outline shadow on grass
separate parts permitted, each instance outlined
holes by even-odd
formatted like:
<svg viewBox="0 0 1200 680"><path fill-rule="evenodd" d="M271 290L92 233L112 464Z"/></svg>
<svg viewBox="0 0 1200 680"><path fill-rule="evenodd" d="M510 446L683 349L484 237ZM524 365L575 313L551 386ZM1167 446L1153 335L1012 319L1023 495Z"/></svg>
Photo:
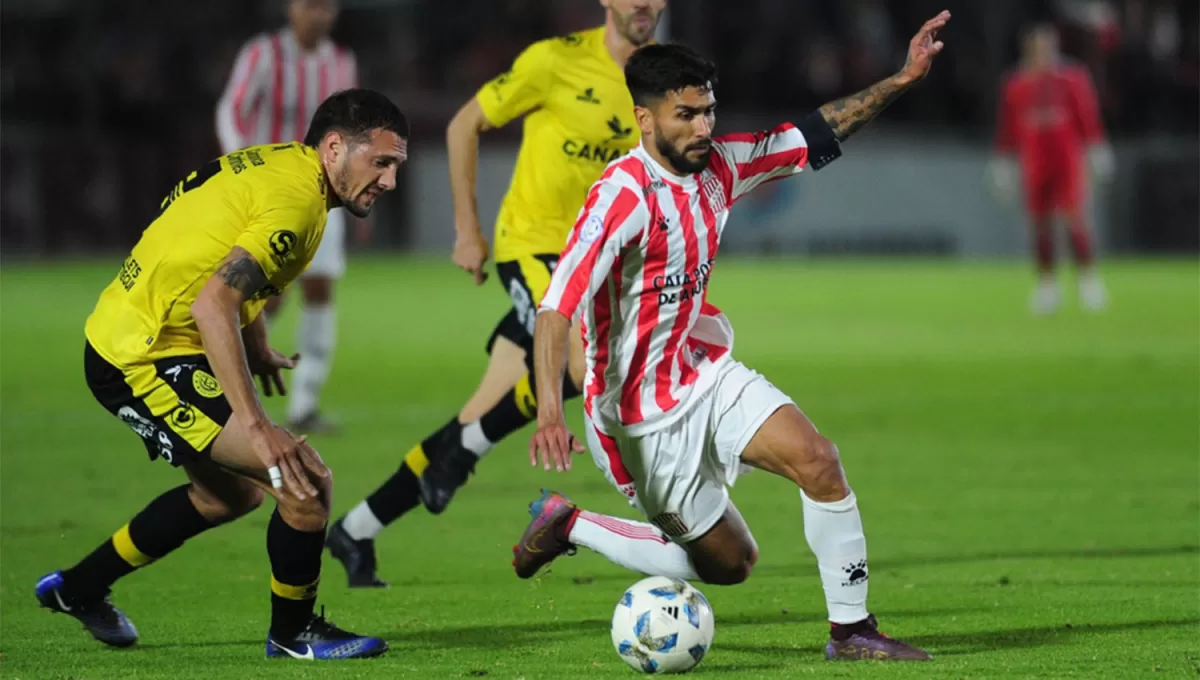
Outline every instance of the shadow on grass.
<svg viewBox="0 0 1200 680"><path fill-rule="evenodd" d="M1065 559L1099 560L1194 555L1200 554L1200 545L1177 545L1173 546L1102 549L1075 549L1028 551L996 551L954 554L872 559L871 566L875 572L900 570L908 568L939 567L948 565L1011 560ZM797 565L793 563L764 565L756 567L751 577L793 575L800 573L816 573L815 564ZM598 574L573 574L572 578L577 582L584 583L632 580L630 575L617 573ZM549 576L553 572L548 571L544 576ZM1118 581L1110 585L1121 585Z"/></svg>
<svg viewBox="0 0 1200 680"><path fill-rule="evenodd" d="M1009 649L1024 649L1066 643L1075 638L1121 632L1142 631L1200 625L1200 618L1186 618L1100 624L1065 624L1058 626L1008 629L970 633L951 633L909 637L908 641L928 649L936 655L958 655Z"/></svg>

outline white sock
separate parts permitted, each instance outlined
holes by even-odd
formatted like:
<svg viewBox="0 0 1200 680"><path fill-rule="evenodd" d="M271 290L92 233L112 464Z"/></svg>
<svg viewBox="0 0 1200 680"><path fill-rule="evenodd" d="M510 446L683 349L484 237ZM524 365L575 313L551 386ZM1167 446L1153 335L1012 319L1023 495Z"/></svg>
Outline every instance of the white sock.
<svg viewBox="0 0 1200 680"><path fill-rule="evenodd" d="M626 520L581 510L577 517L569 536L570 543L588 548L604 556L616 564L647 575L675 577L686 579L699 579L685 550L664 537L654 526L646 523Z"/></svg>
<svg viewBox="0 0 1200 680"><path fill-rule="evenodd" d="M293 372L289 393L288 416L290 420L298 420L311 414L318 409L320 392L328 376L336 337L336 322L334 309L331 305L309 306L305 305L298 329L297 346L301 358Z"/></svg>
<svg viewBox="0 0 1200 680"><path fill-rule="evenodd" d="M486 454L496 445L488 439L484 433L480 421L475 422L464 425L461 434L461 441L463 446L481 459Z"/></svg>
<svg viewBox="0 0 1200 680"><path fill-rule="evenodd" d="M377 518L369 506L367 501L363 500L346 515L343 521L343 527L349 536L355 540L373 539L384 529L384 525Z"/></svg>
<svg viewBox="0 0 1200 680"><path fill-rule="evenodd" d="M860 515L853 491L843 500L828 503L813 501L801 491L805 534L808 543L817 560L831 622L842 624L855 623L868 617L867 605L868 577L866 543Z"/></svg>

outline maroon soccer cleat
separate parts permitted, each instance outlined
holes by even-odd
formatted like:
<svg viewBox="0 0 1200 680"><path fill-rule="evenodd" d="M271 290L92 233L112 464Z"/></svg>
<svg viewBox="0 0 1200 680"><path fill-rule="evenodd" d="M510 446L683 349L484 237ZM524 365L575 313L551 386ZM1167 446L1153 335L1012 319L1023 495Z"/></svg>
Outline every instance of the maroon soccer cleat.
<svg viewBox="0 0 1200 680"><path fill-rule="evenodd" d="M579 510L569 499L560 493L543 489L542 496L530 504L529 509L532 519L517 545L513 549L513 566L519 578L526 579L533 577L539 569L563 554L574 554L575 548L567 539Z"/></svg>
<svg viewBox="0 0 1200 680"><path fill-rule="evenodd" d="M889 637L878 630L875 616L871 615L863 621L853 624L832 624L830 640L826 647L825 655L828 660L877 660L916 661L931 660L932 656L925 651Z"/></svg>

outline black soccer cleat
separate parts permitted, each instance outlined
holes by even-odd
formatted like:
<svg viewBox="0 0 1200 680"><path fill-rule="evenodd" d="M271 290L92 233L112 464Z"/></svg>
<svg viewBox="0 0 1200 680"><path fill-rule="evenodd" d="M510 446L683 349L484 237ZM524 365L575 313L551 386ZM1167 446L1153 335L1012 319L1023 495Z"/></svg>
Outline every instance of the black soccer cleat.
<svg viewBox="0 0 1200 680"><path fill-rule="evenodd" d="M433 456L425 470L418 479L419 490L422 502L431 514L440 514L449 505L458 489L463 486L474 471L478 458L475 454L458 443L447 442L440 452Z"/></svg>
<svg viewBox="0 0 1200 680"><path fill-rule="evenodd" d="M35 595L41 606L54 612L66 614L77 619L94 638L113 647L129 647L138 641L138 635L136 628L127 616L109 601L107 592L102 595L89 599L77 598L64 593L64 579L61 571L56 571L41 578L36 584Z"/></svg>
<svg viewBox="0 0 1200 680"><path fill-rule="evenodd" d="M390 585L376 576L377 565L374 544L372 539L355 540L345 531L342 518L331 524L326 540L326 545L333 557L341 562L347 573L349 588L386 588Z"/></svg>
<svg viewBox="0 0 1200 680"><path fill-rule="evenodd" d="M314 616L305 628L294 637L282 637L272 633L268 635L266 646L266 657L271 658L291 658L299 660L334 660L377 657L387 652L389 647L387 642L380 638L359 635L339 628L325 618L323 608L322 614Z"/></svg>

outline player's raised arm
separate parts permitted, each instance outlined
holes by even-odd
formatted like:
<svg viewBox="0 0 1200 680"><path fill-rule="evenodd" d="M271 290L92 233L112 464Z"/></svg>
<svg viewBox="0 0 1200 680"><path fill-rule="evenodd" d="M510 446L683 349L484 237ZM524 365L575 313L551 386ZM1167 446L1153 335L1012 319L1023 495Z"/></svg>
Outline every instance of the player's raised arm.
<svg viewBox="0 0 1200 680"><path fill-rule="evenodd" d="M612 273L617 259L626 246L644 237L648 214L640 190L610 178L602 180L594 185L572 231L539 310L534 331L534 358L538 407L538 428L531 443L530 454L531 464L536 465L539 452L545 469L549 470L552 463L561 471L570 468L570 452L584 450L566 429L561 388L569 354L568 342L572 319L582 303L595 297Z"/></svg>
<svg viewBox="0 0 1200 680"><path fill-rule="evenodd" d="M906 90L926 76L934 58L943 49L944 44L936 38L938 32L950 20L950 12L945 10L925 23L911 40L905 64L899 72L851 96L825 104L818 110L839 141L843 141L853 135L881 112Z"/></svg>
<svg viewBox="0 0 1200 680"><path fill-rule="evenodd" d="M482 133L505 125L512 120L541 106L550 83L551 73L550 44L544 41L528 47L515 61L511 69L488 82L460 108L447 127L446 135L451 186L454 203L456 239L453 258L455 264L474 276L476 284L482 284L487 278L484 268L488 255L488 243L482 232L478 214L476 188L479 138Z"/></svg>
<svg viewBox="0 0 1200 680"><path fill-rule="evenodd" d="M254 110L267 85L272 53L267 40L261 35L244 44L238 55L232 72L216 108L216 124L218 138L223 154L245 147L250 136Z"/></svg>

